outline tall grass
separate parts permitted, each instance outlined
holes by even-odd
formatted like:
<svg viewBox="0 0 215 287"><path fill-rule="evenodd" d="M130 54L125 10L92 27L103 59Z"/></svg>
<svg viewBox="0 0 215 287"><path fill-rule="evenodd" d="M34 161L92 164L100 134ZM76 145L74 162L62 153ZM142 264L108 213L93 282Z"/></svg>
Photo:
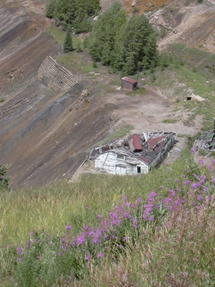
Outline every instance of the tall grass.
<svg viewBox="0 0 215 287"><path fill-rule="evenodd" d="M171 167L164 167L151 171L148 175L123 177L119 176L111 176L103 174L97 175L88 174L82 177L77 183L68 184L65 180L53 186L46 186L37 190L14 190L0 193L0 244L13 244L24 243L31 230L37 230L43 228L49 233L59 233L64 230L65 225L69 223L72 227L72 231L76 232L81 225L87 220L89 223L93 224L95 215L99 213L103 215L107 214L111 207L115 205L118 199L122 194L126 194L130 200L135 200L139 195L144 199L151 190L158 189L160 185L171 186L173 179L183 173L185 159L189 157L189 151L185 151L180 158L177 159ZM86 212L85 205L88 205L88 212Z"/></svg>
<svg viewBox="0 0 215 287"><path fill-rule="evenodd" d="M44 227L39 219L37 226L28 234L23 243L9 245L5 242L1 249L0 270L0 275L19 286L215 286L214 262L215 230L214 223L215 213L214 209L215 169L215 160L206 168L197 166L190 157L182 169L182 175L167 169L162 169L152 172L155 182L149 182L150 177L99 177L94 177L90 187L86 176L64 197L61 191L58 198L56 189L44 190L34 198L30 192L26 193L18 200L19 196L14 198L19 206L22 199L24 203L30 194L31 203L27 212L33 207L39 208L38 203L42 204L41 212L43 216L46 206L47 211L46 218L52 210L51 217L55 206L66 209L66 204L60 205L60 198L67 199L67 203L71 208L72 213L65 212L64 217L59 220L60 210L56 209L53 225L55 227L61 222L59 230L53 230L48 224ZM37 219L30 214L31 222ZM88 195L94 189L95 194ZM177 164L183 163L181 158ZM203 159L198 162L203 165ZM153 187L155 191L148 192ZM136 184L138 178L140 185ZM12 198L12 192L8 198ZM43 206L43 200L47 205Z"/></svg>

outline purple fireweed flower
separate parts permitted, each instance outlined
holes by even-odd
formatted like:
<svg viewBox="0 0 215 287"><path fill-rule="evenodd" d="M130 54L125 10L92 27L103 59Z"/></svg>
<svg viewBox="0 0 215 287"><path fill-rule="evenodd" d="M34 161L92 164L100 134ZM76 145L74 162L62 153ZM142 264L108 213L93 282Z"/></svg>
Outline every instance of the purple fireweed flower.
<svg viewBox="0 0 215 287"><path fill-rule="evenodd" d="M132 225L134 229L137 229L137 225L135 224Z"/></svg>
<svg viewBox="0 0 215 287"><path fill-rule="evenodd" d="M72 229L71 228L71 226L70 225L66 225L65 229L68 230Z"/></svg>
<svg viewBox="0 0 215 287"><path fill-rule="evenodd" d="M94 236L95 232L94 231L90 231L88 235L88 237Z"/></svg>
<svg viewBox="0 0 215 287"><path fill-rule="evenodd" d="M189 179L188 181L187 179L185 182L186 185L189 185L190 183Z"/></svg>
<svg viewBox="0 0 215 287"><path fill-rule="evenodd" d="M104 238L107 239L108 237L107 233L106 235L105 233Z"/></svg>
<svg viewBox="0 0 215 287"><path fill-rule="evenodd" d="M127 241L127 237L123 237L123 240L124 242Z"/></svg>
<svg viewBox="0 0 215 287"><path fill-rule="evenodd" d="M50 245L52 245L52 241L51 240Z"/></svg>
<svg viewBox="0 0 215 287"><path fill-rule="evenodd" d="M40 260L40 255L37 255L37 260Z"/></svg>
<svg viewBox="0 0 215 287"><path fill-rule="evenodd" d="M169 195L170 193L173 198L175 195L175 191L170 189L168 191Z"/></svg>
<svg viewBox="0 0 215 287"><path fill-rule="evenodd" d="M102 215L98 214L97 217L99 219L103 218L102 217Z"/></svg>
<svg viewBox="0 0 215 287"><path fill-rule="evenodd" d="M84 234L80 234L78 237L77 241L78 245L82 245L84 242L85 241Z"/></svg>
<svg viewBox="0 0 215 287"><path fill-rule="evenodd" d="M21 254L22 253L22 249L21 246L18 246L16 250L17 250L17 253Z"/></svg>
<svg viewBox="0 0 215 287"><path fill-rule="evenodd" d="M87 204L85 207L86 211L88 208Z"/></svg>
<svg viewBox="0 0 215 287"><path fill-rule="evenodd" d="M211 159L211 164L214 165L215 165L215 160L213 159Z"/></svg>
<svg viewBox="0 0 215 287"><path fill-rule="evenodd" d="M207 169L211 171L212 170L213 170L212 166L210 165L209 165L208 164Z"/></svg>
<svg viewBox="0 0 215 287"><path fill-rule="evenodd" d="M191 188L196 189L197 187L197 183L192 183Z"/></svg>
<svg viewBox="0 0 215 287"><path fill-rule="evenodd" d="M208 190L208 188L207 187L203 187L204 191L207 192Z"/></svg>
<svg viewBox="0 0 215 287"><path fill-rule="evenodd" d="M30 247L30 241L27 241L26 248L29 249Z"/></svg>
<svg viewBox="0 0 215 287"><path fill-rule="evenodd" d="M87 254L85 254L85 259L86 261L90 260L90 256Z"/></svg>
<svg viewBox="0 0 215 287"><path fill-rule="evenodd" d="M181 174L181 178L185 178L185 177L184 173L182 176Z"/></svg>
<svg viewBox="0 0 215 287"><path fill-rule="evenodd" d="M179 180L177 177L175 180L176 184Z"/></svg>
<svg viewBox="0 0 215 287"><path fill-rule="evenodd" d="M212 177L211 181L214 185L215 183L215 178L213 177Z"/></svg>
<svg viewBox="0 0 215 287"><path fill-rule="evenodd" d="M198 201L202 200L202 196L201 195L197 195L197 201Z"/></svg>
<svg viewBox="0 0 215 287"><path fill-rule="evenodd" d="M154 217L153 216L149 216L148 221L153 221L154 219Z"/></svg>
<svg viewBox="0 0 215 287"><path fill-rule="evenodd" d="M33 234L33 232L31 230L29 236L30 234L30 238Z"/></svg>
<svg viewBox="0 0 215 287"><path fill-rule="evenodd" d="M18 260L20 264L22 262L22 258L20 258Z"/></svg>
<svg viewBox="0 0 215 287"><path fill-rule="evenodd" d="M192 148L190 150L191 153L195 154L195 150L196 149Z"/></svg>
<svg viewBox="0 0 215 287"><path fill-rule="evenodd" d="M58 252L58 256L60 257L61 256L61 252Z"/></svg>
<svg viewBox="0 0 215 287"><path fill-rule="evenodd" d="M97 256L97 258L102 258L103 256L103 255L100 251Z"/></svg>
<svg viewBox="0 0 215 287"><path fill-rule="evenodd" d="M180 188L176 188L176 191L179 192L182 190Z"/></svg>
<svg viewBox="0 0 215 287"><path fill-rule="evenodd" d="M166 188L164 186L160 186L160 189L163 190Z"/></svg>
<svg viewBox="0 0 215 287"><path fill-rule="evenodd" d="M138 197L137 201L140 202L142 202L142 198L140 197Z"/></svg>
<svg viewBox="0 0 215 287"><path fill-rule="evenodd" d="M83 226L83 230L87 231L88 230L88 226L84 224Z"/></svg>
<svg viewBox="0 0 215 287"><path fill-rule="evenodd" d="M204 164L204 160L203 159L199 159L199 164L203 165Z"/></svg>

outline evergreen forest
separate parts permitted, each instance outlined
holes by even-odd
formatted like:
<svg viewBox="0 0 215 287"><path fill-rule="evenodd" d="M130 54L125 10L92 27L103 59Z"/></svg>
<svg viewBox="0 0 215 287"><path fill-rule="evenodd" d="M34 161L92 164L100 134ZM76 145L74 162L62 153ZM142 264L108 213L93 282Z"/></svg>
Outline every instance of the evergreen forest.
<svg viewBox="0 0 215 287"><path fill-rule="evenodd" d="M89 36L85 40L85 45L92 57L96 61L101 61L103 65L110 65L114 72L121 71L125 74L134 74L139 69L147 69L156 65L157 61L156 36L155 32L148 20L144 15L137 16L133 16L128 20L125 12L118 3L114 3L109 10L102 14L94 24L92 31Z"/></svg>
<svg viewBox="0 0 215 287"><path fill-rule="evenodd" d="M67 30L67 26L72 26L75 32L78 33L86 32L90 31L91 27L91 22L90 17L97 14L100 8L99 5L99 0L51 0L48 5L46 11L46 17L55 19L56 25L61 25L64 30Z"/></svg>

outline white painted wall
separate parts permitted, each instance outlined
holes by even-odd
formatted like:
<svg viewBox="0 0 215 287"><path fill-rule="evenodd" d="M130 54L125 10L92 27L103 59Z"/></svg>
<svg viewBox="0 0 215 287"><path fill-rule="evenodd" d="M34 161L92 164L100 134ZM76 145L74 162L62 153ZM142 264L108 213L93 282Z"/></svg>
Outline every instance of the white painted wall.
<svg viewBox="0 0 215 287"><path fill-rule="evenodd" d="M117 154L113 152L108 152L98 156L95 161L95 168L98 170L112 174L125 175L137 175L138 173L137 166L140 167L140 172L141 174L148 173L149 171L149 167L144 163L139 160L132 157L118 158L117 159Z"/></svg>

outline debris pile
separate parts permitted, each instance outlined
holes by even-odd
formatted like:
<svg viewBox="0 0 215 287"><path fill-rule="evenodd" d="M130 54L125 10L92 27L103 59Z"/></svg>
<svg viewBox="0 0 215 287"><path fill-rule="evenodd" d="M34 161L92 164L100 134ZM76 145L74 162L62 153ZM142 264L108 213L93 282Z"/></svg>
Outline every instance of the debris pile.
<svg viewBox="0 0 215 287"><path fill-rule="evenodd" d="M197 139L194 143L194 147L195 151L202 150L203 150L208 153L215 151L215 129L213 129L211 130L206 132L201 135L199 139Z"/></svg>

